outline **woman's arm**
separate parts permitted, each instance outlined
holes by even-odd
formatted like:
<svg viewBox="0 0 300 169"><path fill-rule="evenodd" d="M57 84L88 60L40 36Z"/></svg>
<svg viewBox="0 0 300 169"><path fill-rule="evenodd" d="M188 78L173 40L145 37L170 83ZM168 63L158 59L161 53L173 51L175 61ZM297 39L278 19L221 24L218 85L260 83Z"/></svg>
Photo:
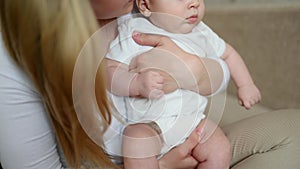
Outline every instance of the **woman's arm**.
<svg viewBox="0 0 300 169"><path fill-rule="evenodd" d="M134 59L130 65L130 69L137 72L142 69L149 68L155 68L159 70L165 78L164 81L165 85L164 89L166 93L176 89L177 88L182 88L194 91L199 93L203 95L209 95L216 92L221 87L228 84L223 82L225 72L228 74L228 70L220 65L220 63L215 60L208 58L200 58L194 55L188 53L179 48L173 41L166 37L157 35L153 35L138 33L134 33L133 38L135 42L141 45L154 46L154 48L148 52L142 54Z"/></svg>
<svg viewBox="0 0 300 169"><path fill-rule="evenodd" d="M5 50L1 39L0 41L0 119L0 160L3 168L21 168L34 169L38 168L59 169L63 168L62 160L59 153L59 149L51 123L43 104L41 97L34 87L30 80L23 71L19 69L9 57Z"/></svg>

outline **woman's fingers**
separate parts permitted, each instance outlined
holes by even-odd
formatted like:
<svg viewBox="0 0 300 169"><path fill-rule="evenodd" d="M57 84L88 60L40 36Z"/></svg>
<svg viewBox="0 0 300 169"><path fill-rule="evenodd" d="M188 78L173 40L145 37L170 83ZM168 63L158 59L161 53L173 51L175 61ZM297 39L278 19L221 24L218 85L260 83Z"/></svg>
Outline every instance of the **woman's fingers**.
<svg viewBox="0 0 300 169"><path fill-rule="evenodd" d="M161 45L163 41L161 40L165 37L161 35L147 34L142 33L138 32L133 32L132 37L136 43L140 44L138 45L148 46L152 46L154 47L161 46Z"/></svg>
<svg viewBox="0 0 300 169"><path fill-rule="evenodd" d="M196 129L195 131L191 133L191 134L185 142L174 148L164 155L160 161L160 167L164 169L191 169L195 168L198 164L198 161L190 154L192 154L192 150L197 146L203 134L200 130Z"/></svg>
<svg viewBox="0 0 300 169"><path fill-rule="evenodd" d="M128 70L134 72L137 67L137 58L133 58L130 63L128 68L130 69Z"/></svg>
<svg viewBox="0 0 300 169"><path fill-rule="evenodd" d="M192 156L189 156L187 157L181 161L182 162L178 164L178 168L187 169L193 169L198 165L198 161Z"/></svg>
<svg viewBox="0 0 300 169"><path fill-rule="evenodd" d="M178 146L178 150L182 155L186 155L190 154L192 150L196 147L199 142L200 141L203 134L202 135L202 131L195 131L193 132L192 132L190 136L189 136L185 142Z"/></svg>

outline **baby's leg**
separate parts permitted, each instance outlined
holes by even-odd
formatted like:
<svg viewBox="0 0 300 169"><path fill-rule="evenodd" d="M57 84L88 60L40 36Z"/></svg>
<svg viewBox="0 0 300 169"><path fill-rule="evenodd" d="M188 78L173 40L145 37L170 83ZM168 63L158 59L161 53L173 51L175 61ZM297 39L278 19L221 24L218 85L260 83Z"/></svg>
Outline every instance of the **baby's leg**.
<svg viewBox="0 0 300 169"><path fill-rule="evenodd" d="M162 144L161 140L157 132L150 125L141 123L139 124L135 124L127 126L125 129L123 137L123 143L122 147L124 162L124 168L127 169L159 169L158 161L156 157L160 153Z"/></svg>
<svg viewBox="0 0 300 169"><path fill-rule="evenodd" d="M212 122L208 120L202 120L198 128L203 128L204 123L205 125L204 130L204 134L209 134L210 132L205 130L213 129L211 128L216 128L215 130L210 136L204 143L200 143L194 148L193 153L194 158L196 158L199 162L198 169L227 169L229 168L231 156L230 143L229 141L221 129L218 127Z"/></svg>

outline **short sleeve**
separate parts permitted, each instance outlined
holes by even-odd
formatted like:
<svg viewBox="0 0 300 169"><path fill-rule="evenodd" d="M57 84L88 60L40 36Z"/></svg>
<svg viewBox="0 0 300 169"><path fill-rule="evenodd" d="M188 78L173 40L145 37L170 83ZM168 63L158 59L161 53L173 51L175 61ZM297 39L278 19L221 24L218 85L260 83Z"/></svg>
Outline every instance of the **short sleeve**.
<svg viewBox="0 0 300 169"><path fill-rule="evenodd" d="M110 43L109 50L106 56L106 58L110 59L129 65L132 58L153 48L154 47L147 46L143 46L139 45L133 40L132 35L135 30L140 31L138 28L147 25L147 22L143 19L132 19L132 17L131 17L127 15L118 18L118 31L119 33L117 37Z"/></svg>
<svg viewBox="0 0 300 169"><path fill-rule="evenodd" d="M226 47L226 45L225 41L216 34L212 29L208 27L205 23L201 22L195 29L194 31L200 32L205 37L206 43L206 56L209 57L221 57L225 51Z"/></svg>
<svg viewBox="0 0 300 169"><path fill-rule="evenodd" d="M221 84L217 91L210 95L213 96L221 92L226 90L230 80L230 72L227 65L224 60L223 60L220 58L212 58L214 57L210 58L213 59L217 61L220 65L222 69L223 73L223 79Z"/></svg>
<svg viewBox="0 0 300 169"><path fill-rule="evenodd" d="M59 153L54 131L46 112L41 98L40 98L39 94L34 88L29 79L10 59L1 41L0 42L0 119L0 159L3 168L7 168L48 169L59 169L63 167Z"/></svg>

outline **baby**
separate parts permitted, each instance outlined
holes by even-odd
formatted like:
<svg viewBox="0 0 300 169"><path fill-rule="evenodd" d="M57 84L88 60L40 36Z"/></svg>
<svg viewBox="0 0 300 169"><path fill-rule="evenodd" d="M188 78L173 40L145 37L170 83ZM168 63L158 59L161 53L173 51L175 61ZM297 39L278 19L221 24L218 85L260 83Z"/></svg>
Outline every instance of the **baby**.
<svg viewBox="0 0 300 169"><path fill-rule="evenodd" d="M133 57L152 49L152 47L140 46L134 42L131 36L134 31L163 35L169 37L180 47L187 52L201 57L220 58L224 60L230 71L231 76L235 83L238 89L238 93L239 103L247 109L249 109L261 99L260 93L253 81L241 57L230 45L226 43L206 25L201 21L204 15L204 4L203 0L135 0L140 13L146 18L140 17L134 17L130 14L118 18L118 26L119 36L110 44L110 51L106 57L109 64L108 73L112 74L126 65L129 65ZM205 117L203 113L207 104L207 98L194 91L179 89L173 92L163 95L162 89L163 79L158 73L150 70L151 71L143 71L133 75L132 83L129 88L125 84L123 89L111 89L111 96L115 106L118 110L126 109L125 116L126 121L130 130L125 129L126 135L132 135L129 133L141 131L141 127L134 124L145 124L160 135L161 143L159 158L176 145L181 144ZM198 168L214 168L219 169L228 168L229 161L222 161L222 159L231 159L222 157L228 155L228 153L222 153L222 149L202 150L206 147L199 148L200 144L194 148L193 155L200 162ZM158 164L155 156L139 159L133 156L124 158L124 164L125 168L141 168L141 164L144 168L157 168ZM121 139L114 139L106 144L109 153L109 147L118 147ZM127 147L131 146L129 142L123 140L123 154L129 154L125 151L129 151ZM208 141L215 142L215 137L211 137ZM110 83L116 83L111 75ZM151 84L152 88L146 88L147 84ZM131 90L128 95L124 94L127 90ZM140 96L144 98L129 97L131 96ZM226 76L223 81L227 83Z"/></svg>

